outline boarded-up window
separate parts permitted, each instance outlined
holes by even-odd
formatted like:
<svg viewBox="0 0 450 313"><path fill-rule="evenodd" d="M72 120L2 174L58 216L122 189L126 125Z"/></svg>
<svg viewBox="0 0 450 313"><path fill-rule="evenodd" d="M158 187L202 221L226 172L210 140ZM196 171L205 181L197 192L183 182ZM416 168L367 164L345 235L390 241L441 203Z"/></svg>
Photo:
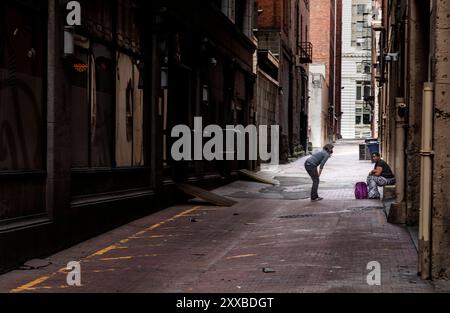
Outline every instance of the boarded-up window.
<svg viewBox="0 0 450 313"><path fill-rule="evenodd" d="M0 170L34 170L43 168L43 102L45 50L45 1L26 1L27 5L17 1L0 1Z"/></svg>
<svg viewBox="0 0 450 313"><path fill-rule="evenodd" d="M136 11L135 2L131 0L117 0L118 4L115 24L117 28L117 45L130 53L117 52L113 44L105 42L100 43L99 38L108 40L114 38L112 31L113 16L112 12L115 8L108 1L100 0L85 1L84 10L86 17L83 27L90 35L86 37L76 36L76 49L72 79L71 97L72 109L72 167L101 167L106 168L115 167L135 167L144 165L144 137L143 92L140 88L142 81L142 66L135 58L128 56L134 52L139 53L140 49L139 40L140 36L134 15Z"/></svg>
<svg viewBox="0 0 450 313"><path fill-rule="evenodd" d="M138 62L127 55L121 53L117 53L117 71L116 94L116 162L117 166L139 166L143 165L143 93L139 88L139 73Z"/></svg>

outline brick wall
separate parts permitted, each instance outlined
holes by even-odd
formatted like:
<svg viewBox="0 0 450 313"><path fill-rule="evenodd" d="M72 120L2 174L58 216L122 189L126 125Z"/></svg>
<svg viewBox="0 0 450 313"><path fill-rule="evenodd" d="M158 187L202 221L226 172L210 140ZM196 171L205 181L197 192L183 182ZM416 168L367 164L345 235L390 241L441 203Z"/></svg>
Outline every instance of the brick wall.
<svg viewBox="0 0 450 313"><path fill-rule="evenodd" d="M258 17L258 29L280 29L282 24L282 8L283 0L276 1L270 0L257 0L257 5L258 9L262 9L263 13Z"/></svg>
<svg viewBox="0 0 450 313"><path fill-rule="evenodd" d="M342 83L341 79L342 75L342 0L336 0L336 26L337 24L336 33L336 68L335 96L335 112L337 116L337 121L335 127L335 135L339 138L341 131L341 91Z"/></svg>
<svg viewBox="0 0 450 313"><path fill-rule="evenodd" d="M335 105L335 113L338 119L335 123L333 114L330 114L328 129L330 140L340 135L341 89L341 68L342 64L341 60L342 42L341 44L342 34L342 0L314 0L310 6L310 39L313 45L313 63L320 64L324 64L326 68L325 81L329 89L329 102Z"/></svg>
<svg viewBox="0 0 450 313"><path fill-rule="evenodd" d="M311 3L310 10L310 37L314 48L313 55L313 63L326 64L326 71L325 80L328 86L330 81L330 57L333 53L331 50L331 31L330 27L331 11L331 0L315 0Z"/></svg>

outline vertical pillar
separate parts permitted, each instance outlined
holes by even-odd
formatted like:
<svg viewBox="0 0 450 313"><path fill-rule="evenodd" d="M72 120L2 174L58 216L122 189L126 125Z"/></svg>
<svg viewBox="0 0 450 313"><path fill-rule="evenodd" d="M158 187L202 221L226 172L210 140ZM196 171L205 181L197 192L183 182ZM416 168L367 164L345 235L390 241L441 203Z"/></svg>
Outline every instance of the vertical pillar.
<svg viewBox="0 0 450 313"><path fill-rule="evenodd" d="M433 148L432 144L433 138L433 112L434 90L434 84L429 82L424 83L423 100L422 125L422 137L421 160L420 210L419 241L419 269L422 279L429 279L431 274L430 253L431 216L432 196L432 166Z"/></svg>
<svg viewBox="0 0 450 313"><path fill-rule="evenodd" d="M406 113L406 106L404 98L395 98L396 106L395 131L395 165L396 185L395 196L396 194L395 202L392 206L389 215L388 219L389 223L402 224L406 223L406 205L404 197L405 193L405 145L406 137L405 133Z"/></svg>

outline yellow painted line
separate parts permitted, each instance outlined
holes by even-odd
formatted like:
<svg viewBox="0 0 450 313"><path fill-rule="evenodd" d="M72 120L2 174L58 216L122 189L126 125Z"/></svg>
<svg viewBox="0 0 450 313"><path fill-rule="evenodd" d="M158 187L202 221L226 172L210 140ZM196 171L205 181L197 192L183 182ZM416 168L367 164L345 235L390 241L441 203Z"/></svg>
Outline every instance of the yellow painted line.
<svg viewBox="0 0 450 313"><path fill-rule="evenodd" d="M39 278L21 286L11 290L10 293L16 293L38 289L36 287L49 279L59 273L63 274L67 274L67 269L64 267L53 273L51 275L43 276ZM136 234L125 239L120 241L121 242L126 243L122 241L128 242L129 240L134 239L139 234L144 234L150 231L160 227L165 224L169 222L174 221L179 218L183 217L201 208L200 206L196 206L162 222L153 225ZM98 251L85 258L88 259L97 256L101 256L109 252L118 248L118 244L114 244Z"/></svg>
<svg viewBox="0 0 450 313"><path fill-rule="evenodd" d="M91 272L96 273L103 273L110 272L114 272L117 270L115 269L107 269L105 270L94 270Z"/></svg>
<svg viewBox="0 0 450 313"><path fill-rule="evenodd" d="M228 260L234 259L245 258L250 257L257 256L257 254L245 254L247 255L242 255L234 256L226 258Z"/></svg>
<svg viewBox="0 0 450 313"><path fill-rule="evenodd" d="M107 261L124 260L128 260L145 257L156 257L160 255L156 254L144 254L146 255L129 256L119 257L103 258L99 260L102 261Z"/></svg>
<svg viewBox="0 0 450 313"><path fill-rule="evenodd" d="M25 291L34 290L36 286L48 280L52 275L48 276L44 276L37 279L33 281L19 287L12 290L10 291L13 293L17 293Z"/></svg>
<svg viewBox="0 0 450 313"><path fill-rule="evenodd" d="M69 270L68 269L64 267L64 268L59 269L57 272L58 273L63 274L67 274L71 271ZM55 272L54 274L56 274Z"/></svg>
<svg viewBox="0 0 450 313"><path fill-rule="evenodd" d="M91 255L86 258L90 258L96 256L100 256L105 254L110 251L117 249L117 245L112 245L110 246L98 251Z"/></svg>

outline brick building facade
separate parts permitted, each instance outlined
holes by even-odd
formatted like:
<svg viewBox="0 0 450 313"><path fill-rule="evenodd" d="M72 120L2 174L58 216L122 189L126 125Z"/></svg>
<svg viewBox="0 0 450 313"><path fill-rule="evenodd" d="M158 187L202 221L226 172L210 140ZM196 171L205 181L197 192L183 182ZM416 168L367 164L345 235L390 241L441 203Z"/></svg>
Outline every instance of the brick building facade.
<svg viewBox="0 0 450 313"><path fill-rule="evenodd" d="M310 0L286 0L282 1L268 0L257 0L257 6L259 13L257 26L258 50L263 51L270 51L279 62L279 67L277 80L280 86L278 101L278 109L276 113L276 123L280 126L281 138L280 159L285 161L300 148L306 151L308 144L308 65L312 60L312 48L309 41L309 26Z"/></svg>
<svg viewBox="0 0 450 313"><path fill-rule="evenodd" d="M310 27L311 41L314 47L313 64L325 64L325 81L329 90L328 101L327 105L329 110L326 136L329 142L340 138L340 131L341 107L340 109L341 77L342 21L342 0L318 0L311 6L310 13Z"/></svg>

